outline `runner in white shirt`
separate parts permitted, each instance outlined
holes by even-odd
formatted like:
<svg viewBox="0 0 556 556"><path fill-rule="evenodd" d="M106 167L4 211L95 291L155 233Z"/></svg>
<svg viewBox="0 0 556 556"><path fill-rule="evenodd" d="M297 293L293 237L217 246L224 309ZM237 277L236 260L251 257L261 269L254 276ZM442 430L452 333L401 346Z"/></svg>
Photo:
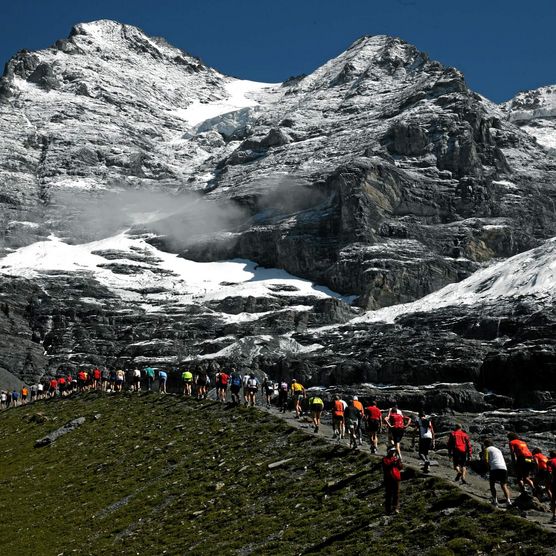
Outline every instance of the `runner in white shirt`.
<svg viewBox="0 0 556 556"><path fill-rule="evenodd" d="M506 498L506 501L509 507L511 504L510 492L508 484L508 479L507 466L502 453L501 450L493 446L492 442L488 439L483 442L483 458L489 467L489 476L490 488L492 496L492 504L497 507L498 503L495 486L497 482L500 483L502 491Z"/></svg>

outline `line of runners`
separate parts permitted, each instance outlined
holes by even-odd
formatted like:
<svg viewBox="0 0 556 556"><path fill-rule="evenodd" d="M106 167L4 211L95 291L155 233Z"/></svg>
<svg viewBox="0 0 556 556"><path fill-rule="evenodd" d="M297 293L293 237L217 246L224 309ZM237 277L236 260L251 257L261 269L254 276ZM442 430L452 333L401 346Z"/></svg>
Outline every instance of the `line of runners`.
<svg viewBox="0 0 556 556"><path fill-rule="evenodd" d="M416 418L407 417L395 404L387 410L381 410L373 400L365 407L355 395L346 402L335 395L330 406L332 421L333 437L340 441L347 436L351 448L356 449L362 445L365 431L372 453L378 453L379 436L383 431L387 432L387 452L381 461L384 473L386 513L399 511L399 497L402 463L401 442L408 427L413 429L413 446L418 437L418 453L425 473L429 473L430 465L429 452L435 448L435 433L432 417L420 411ZM54 377L49 380L9 391L0 391L0 408L4 409L44 398L64 397L76 391L98 390L120 392L126 389L133 391L152 390L156 381L159 393L167 393L168 371L146 366L143 370L136 368L125 372L120 369L102 369L83 370ZM296 419L300 418L308 407L314 432L318 434L326 402L317 395L310 395L301 383L294 379L289 384L285 381L275 383L266 377L261 383L253 373L242 375L232 366L230 372L218 371L214 377L215 396L219 402L227 402L229 388L232 404L255 406L257 393L260 388L264 406L270 408L275 398L280 411L286 414L292 404ZM520 491L525 492L527 488L541 500L545 495L551 500L552 522L556 522L556 450L545 456L539 448L530 450L525 441L510 432L508 448ZM502 452L490 439L483 439L480 461L488 472L493 505L498 505L496 484L500 485L506 504L511 507L511 495L508 483L508 468ZM465 484L467 471L472 455L472 444L469 436L459 424L449 433L447 446L456 474L455 481ZM184 396L195 396L198 400L207 398L212 382L208 372L202 369L193 372L186 370L180 374L181 390Z"/></svg>

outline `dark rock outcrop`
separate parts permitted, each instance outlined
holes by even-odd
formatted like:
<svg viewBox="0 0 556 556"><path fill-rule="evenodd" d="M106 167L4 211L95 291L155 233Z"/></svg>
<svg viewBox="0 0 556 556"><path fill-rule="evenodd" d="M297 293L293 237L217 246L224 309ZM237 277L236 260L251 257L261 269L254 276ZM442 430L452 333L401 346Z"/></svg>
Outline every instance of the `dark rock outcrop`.
<svg viewBox="0 0 556 556"><path fill-rule="evenodd" d="M86 420L85 417L79 417L68 422L62 427L35 441L34 447L37 448L48 446L55 442L59 438L73 431L85 423Z"/></svg>

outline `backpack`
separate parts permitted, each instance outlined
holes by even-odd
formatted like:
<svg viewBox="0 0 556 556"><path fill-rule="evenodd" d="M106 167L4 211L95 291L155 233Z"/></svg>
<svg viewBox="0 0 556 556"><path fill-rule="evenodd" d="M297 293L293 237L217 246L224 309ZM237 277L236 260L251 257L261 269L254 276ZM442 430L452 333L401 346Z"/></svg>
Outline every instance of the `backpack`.
<svg viewBox="0 0 556 556"><path fill-rule="evenodd" d="M241 376L234 374L233 376L232 374L231 384L234 386L241 386L242 382Z"/></svg>
<svg viewBox="0 0 556 556"><path fill-rule="evenodd" d="M247 382L247 386L250 388L256 388L257 386L257 379L255 378L249 378Z"/></svg>
<svg viewBox="0 0 556 556"><path fill-rule="evenodd" d="M286 382L282 382L281 384L280 382L280 390L286 392L288 391L288 384Z"/></svg>

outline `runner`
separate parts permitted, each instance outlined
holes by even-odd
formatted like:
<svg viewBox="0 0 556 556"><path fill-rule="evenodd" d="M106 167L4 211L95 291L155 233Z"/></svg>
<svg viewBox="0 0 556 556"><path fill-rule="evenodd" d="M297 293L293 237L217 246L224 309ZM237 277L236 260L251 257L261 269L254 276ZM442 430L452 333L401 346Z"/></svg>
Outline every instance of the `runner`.
<svg viewBox="0 0 556 556"><path fill-rule="evenodd" d="M217 391L217 399L224 403L226 402L227 395L227 391L230 375L224 371L220 371L217 375L216 383Z"/></svg>
<svg viewBox="0 0 556 556"><path fill-rule="evenodd" d="M167 392L166 388L168 375L166 371L164 370L159 370L158 373L159 388L159 392L166 394Z"/></svg>
<svg viewBox="0 0 556 556"><path fill-rule="evenodd" d="M35 382L35 384L31 385L30 390L30 395L31 401L34 401L38 399L38 386Z"/></svg>
<svg viewBox="0 0 556 556"><path fill-rule="evenodd" d="M278 398L278 402L281 413L285 413L288 409L288 390L289 390L287 382L283 381L279 385Z"/></svg>
<svg viewBox="0 0 556 556"><path fill-rule="evenodd" d="M256 400L255 402L256 394L258 387L258 380L252 372L247 381L247 386L248 404L253 407L255 406Z"/></svg>
<svg viewBox="0 0 556 556"><path fill-rule="evenodd" d="M420 410L418 418L415 421L414 425L419 438L419 458L424 462L423 469L423 473L429 473L430 461L428 457L429 451L434 448L434 430L430 416L427 416L424 411Z"/></svg>
<svg viewBox="0 0 556 556"><path fill-rule="evenodd" d="M43 399L44 393L44 386L42 382L39 382L37 386L37 398L39 399Z"/></svg>
<svg viewBox="0 0 556 556"><path fill-rule="evenodd" d="M349 439L350 448L357 449L358 443L358 429L360 425L361 415L360 409L354 403L358 400L350 399L350 403L344 412L345 425L346 429Z"/></svg>
<svg viewBox="0 0 556 556"><path fill-rule="evenodd" d="M58 390L61 396L64 397L68 394L67 393L66 388L67 384L66 380L64 376L62 376L58 378Z"/></svg>
<svg viewBox="0 0 556 556"><path fill-rule="evenodd" d="M108 369L104 367L101 373L101 389L105 392L108 388L110 374Z"/></svg>
<svg viewBox="0 0 556 556"><path fill-rule="evenodd" d="M110 369L109 376L108 388L113 392L116 390L116 369Z"/></svg>
<svg viewBox="0 0 556 556"><path fill-rule="evenodd" d="M2 390L0 393L0 408L5 409L7 409L8 405L7 400L8 399L8 395L6 391Z"/></svg>
<svg viewBox="0 0 556 556"><path fill-rule="evenodd" d="M393 444L400 459L402 459L401 452L401 441L404 435L405 429L409 426L411 422L410 418L404 416L402 412L398 408L395 403L389 411L385 421L389 431L390 439Z"/></svg>
<svg viewBox="0 0 556 556"><path fill-rule="evenodd" d="M76 384L72 377L71 373L68 372L66 376L66 384L65 389L68 394L72 392L75 388L75 384Z"/></svg>
<svg viewBox="0 0 556 556"><path fill-rule="evenodd" d="M152 391L152 387L155 377L155 370L153 367L149 366L144 368L145 377L146 381L146 387L148 392Z"/></svg>
<svg viewBox="0 0 556 556"><path fill-rule="evenodd" d="M344 419L344 403L337 394L333 399L332 408L332 418L333 438L343 439L344 435L345 426Z"/></svg>
<svg viewBox="0 0 556 556"><path fill-rule="evenodd" d="M261 387L261 392L266 403L266 407L269 408L271 407L271 401L274 394L274 384L266 375L264 381Z"/></svg>
<svg viewBox="0 0 556 556"><path fill-rule="evenodd" d="M517 434L512 432L508 434L509 446L512 463L514 467L518 481L518 484L521 492L525 492L525 484L528 484L534 493L535 486L531 478L535 471L536 466L534 458L525 441L519 438Z"/></svg>
<svg viewBox="0 0 556 556"><path fill-rule="evenodd" d="M243 395L244 405L246 406L248 405L248 401L249 395L248 397L249 392L248 391L249 389L247 385L250 376L247 372L243 377Z"/></svg>
<svg viewBox="0 0 556 556"><path fill-rule="evenodd" d="M492 503L494 506L498 506L498 502L496 492L496 483L499 483L506 500L508 507L512 505L508 483L508 479L507 466L502 453L500 449L494 447L492 441L487 438L484 442L483 458L489 469L489 475L490 489L492 496Z"/></svg>
<svg viewBox="0 0 556 556"><path fill-rule="evenodd" d="M305 398L306 394L304 386L298 382L293 378L291 386L291 390L292 398L294 402L294 407L296 414L296 418L300 418L302 414L301 400Z"/></svg>
<svg viewBox="0 0 556 556"><path fill-rule="evenodd" d="M28 400L29 393L29 389L24 385L21 390L21 396L22 404L26 404Z"/></svg>
<svg viewBox="0 0 556 556"><path fill-rule="evenodd" d="M448 441L448 454L453 460L453 467L458 472L454 480L457 481L461 480L461 484L467 484L466 479L466 469L472 454L472 448L469 436L462 428L461 424L457 424L454 430L450 434Z"/></svg>
<svg viewBox="0 0 556 556"><path fill-rule="evenodd" d="M547 463L547 468L550 474L551 478L551 508L552 514L551 523L556 523L556 451L551 451L549 454L549 459Z"/></svg>
<svg viewBox="0 0 556 556"><path fill-rule="evenodd" d="M11 396L12 406L15 407L17 406L19 401L20 395L18 391L14 388L12 392L11 391Z"/></svg>
<svg viewBox="0 0 556 556"><path fill-rule="evenodd" d="M79 370L77 374L78 390L80 392L84 391L86 378L86 375L83 370Z"/></svg>
<svg viewBox="0 0 556 556"><path fill-rule="evenodd" d="M95 367L92 371L92 388L96 390L97 388L98 390L101 386L101 381L102 375L100 369L96 368Z"/></svg>
<svg viewBox="0 0 556 556"><path fill-rule="evenodd" d="M204 369L200 368L198 370L195 378L197 399L206 399L207 395L208 377Z"/></svg>
<svg viewBox="0 0 556 556"><path fill-rule="evenodd" d="M134 368L131 374L131 378L132 390L138 392L140 391L141 387L141 373L140 369L136 367L137 368Z"/></svg>
<svg viewBox="0 0 556 556"><path fill-rule="evenodd" d="M49 382L49 397L53 398L56 394L56 393L58 386L58 381L54 378L52 378Z"/></svg>
<svg viewBox="0 0 556 556"><path fill-rule="evenodd" d="M401 471L403 465L397 453L395 446L390 446L382 460L382 465L384 477L385 499L385 513L388 515L392 513L399 513L400 484L401 480Z"/></svg>
<svg viewBox="0 0 556 556"><path fill-rule="evenodd" d="M536 472L534 480L535 486L535 492L540 501L542 498L542 491L544 487L550 500L552 496L551 491L551 477L547 465L549 457L541 453L543 452L538 448L534 448L532 452L536 465Z"/></svg>
<svg viewBox="0 0 556 556"><path fill-rule="evenodd" d="M371 453L376 454L378 447L378 433L382 431L382 414L380 410L376 405L375 400L371 400L365 411L365 416L367 431L369 435L369 438Z"/></svg>
<svg viewBox="0 0 556 556"><path fill-rule="evenodd" d="M321 414L324 407L324 403L322 399L318 396L314 396L309 399L309 405L311 413L312 422L314 427L314 432L317 433L319 432Z"/></svg>
<svg viewBox="0 0 556 556"><path fill-rule="evenodd" d="M183 392L184 396L191 396L192 392L192 389L193 375L189 370L185 370L182 374L181 376L183 385Z"/></svg>
<svg viewBox="0 0 556 556"><path fill-rule="evenodd" d="M359 401L358 396L353 396L353 405L358 409L360 413L357 425L357 433L358 443L360 447L362 444L362 425L364 417L364 411L363 404Z"/></svg>
<svg viewBox="0 0 556 556"><path fill-rule="evenodd" d="M124 385L125 381L125 373L122 369L118 369L117 371L116 369L115 387L115 391L118 392L122 392L123 390Z"/></svg>

